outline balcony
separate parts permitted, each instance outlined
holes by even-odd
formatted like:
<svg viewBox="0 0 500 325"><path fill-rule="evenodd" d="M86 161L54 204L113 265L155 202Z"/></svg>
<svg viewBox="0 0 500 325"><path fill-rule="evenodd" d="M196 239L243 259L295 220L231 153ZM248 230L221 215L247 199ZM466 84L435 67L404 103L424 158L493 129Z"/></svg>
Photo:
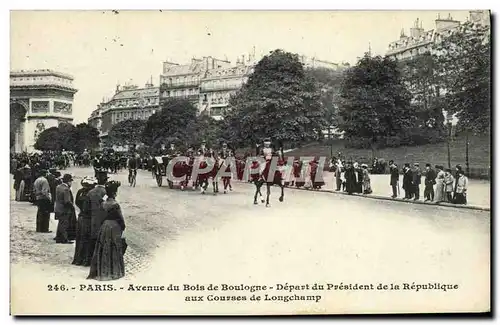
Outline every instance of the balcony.
<svg viewBox="0 0 500 325"><path fill-rule="evenodd" d="M199 97L199 94L194 94L190 95L178 95L163 97L162 98L163 102L164 100L175 99L185 99L191 101L198 101Z"/></svg>
<svg viewBox="0 0 500 325"><path fill-rule="evenodd" d="M187 88L195 88L199 87L200 83L200 81L198 80L193 80L195 81L177 82L165 82L161 84L160 89L162 91L166 89L170 89Z"/></svg>
<svg viewBox="0 0 500 325"><path fill-rule="evenodd" d="M200 88L202 92L222 91L223 90L237 90L241 88L242 86L242 84L202 84Z"/></svg>

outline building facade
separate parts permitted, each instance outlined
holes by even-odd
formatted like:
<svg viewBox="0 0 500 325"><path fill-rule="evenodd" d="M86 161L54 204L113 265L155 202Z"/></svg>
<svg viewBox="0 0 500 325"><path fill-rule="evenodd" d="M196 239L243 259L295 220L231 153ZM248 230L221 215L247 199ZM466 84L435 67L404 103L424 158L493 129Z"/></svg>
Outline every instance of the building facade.
<svg viewBox="0 0 500 325"><path fill-rule="evenodd" d="M101 132L102 121L101 114L101 105L103 104L98 104L97 108L93 111L88 119L87 124L95 128L99 131L99 135Z"/></svg>
<svg viewBox="0 0 500 325"><path fill-rule="evenodd" d="M19 70L21 71L10 71L10 101L11 113L19 110L25 113L24 121L18 123L11 121L11 130L15 137L13 149L16 152L26 151L30 152L34 150L34 146L40 133L51 127L56 127L62 122L73 123L73 104L74 94L78 91L73 85L73 77L66 74L50 70Z"/></svg>
<svg viewBox="0 0 500 325"><path fill-rule="evenodd" d="M160 104L171 98L182 98L187 99L193 103L200 113L211 115L215 119L221 119L229 104L230 97L236 93L248 79L253 72L257 61L255 54L248 55L243 55L236 60L236 64L231 64L231 62L211 57L204 57L200 59L193 58L189 64L181 65L176 63L168 62L163 62L163 72L160 76ZM337 70L347 66L344 64L339 64L299 55L299 59L305 68L324 68Z"/></svg>
<svg viewBox="0 0 500 325"><path fill-rule="evenodd" d="M403 29L401 31L399 39L390 43L386 55L399 60L403 60L410 59L427 52L433 52L433 46L438 43L444 38L450 35L459 28L462 22L452 19L454 18L450 15L445 19L438 16L435 22L435 28L431 30L425 31L422 27L422 22L417 18L412 28L410 28L410 34L406 35ZM486 10L477 10L473 11L469 11L469 21L473 23L485 26L490 26L490 13Z"/></svg>
<svg viewBox="0 0 500 325"><path fill-rule="evenodd" d="M189 100L200 112L208 107L202 107L200 98L204 97L206 94L202 95L201 86L209 71L218 70L231 67L231 63L226 60L222 60L208 56L201 58L193 58L189 64L183 65L166 61L163 64L163 71L160 77L160 104L169 99L174 98L180 98Z"/></svg>
<svg viewBox="0 0 500 325"><path fill-rule="evenodd" d="M229 100L247 81L249 76L253 71L253 66L246 65L242 63L239 63L235 66L208 70L205 75L200 84L200 94L198 106L200 110L200 113L204 113L216 119L221 119L226 109L229 105Z"/></svg>
<svg viewBox="0 0 500 325"><path fill-rule="evenodd" d="M140 119L147 120L151 115L155 113L159 106L159 88L154 86L152 83L147 83L144 88L139 88L135 85L117 86L114 96L108 101L101 103L91 116L88 122L93 124L100 125L100 134L101 140L105 140L113 125L128 119Z"/></svg>

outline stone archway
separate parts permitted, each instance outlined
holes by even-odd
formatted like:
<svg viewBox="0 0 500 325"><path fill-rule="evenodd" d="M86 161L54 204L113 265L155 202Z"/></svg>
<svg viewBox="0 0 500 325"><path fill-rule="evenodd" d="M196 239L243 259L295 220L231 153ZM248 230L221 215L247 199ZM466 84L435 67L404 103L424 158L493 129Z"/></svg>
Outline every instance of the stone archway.
<svg viewBox="0 0 500 325"><path fill-rule="evenodd" d="M24 123L28 112L28 108L27 104L22 101L15 100L11 100L10 105L10 149L16 152L20 152L24 150Z"/></svg>

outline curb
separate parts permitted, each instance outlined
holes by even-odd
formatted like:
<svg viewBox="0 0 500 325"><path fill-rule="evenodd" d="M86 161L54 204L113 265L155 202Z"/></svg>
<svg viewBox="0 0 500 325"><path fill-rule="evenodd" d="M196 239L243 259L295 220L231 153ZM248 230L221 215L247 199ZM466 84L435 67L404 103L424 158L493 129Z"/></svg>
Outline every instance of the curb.
<svg viewBox="0 0 500 325"><path fill-rule="evenodd" d="M410 200L406 200L399 198L394 198L377 195L365 195L357 193L354 193L350 195L348 193L326 189L322 189L314 191L315 190L311 190L304 188L288 187L286 188L305 191L330 193L340 195L353 196L371 199L390 201L403 202L401 203L416 204L436 206L447 207L461 209L467 209L472 210L485 211L490 212L490 208L483 207L470 205L457 205L449 203L443 202L438 203L419 201Z"/></svg>
<svg viewBox="0 0 500 325"><path fill-rule="evenodd" d="M430 202L418 201L410 200L406 200L399 198L394 199L390 197L383 196L370 194L371 195L365 195L357 193L349 194L345 192L332 190L328 189L312 190L301 187L300 188L287 186L285 188L293 190L306 191L320 193L329 193L339 195L352 196L370 199L390 201L411 204L416 204L436 206L459 209L464 209L480 211L490 212L490 208L483 207L471 205L457 205L449 203L443 202L438 203ZM241 181L237 181L242 184L246 184L248 183Z"/></svg>

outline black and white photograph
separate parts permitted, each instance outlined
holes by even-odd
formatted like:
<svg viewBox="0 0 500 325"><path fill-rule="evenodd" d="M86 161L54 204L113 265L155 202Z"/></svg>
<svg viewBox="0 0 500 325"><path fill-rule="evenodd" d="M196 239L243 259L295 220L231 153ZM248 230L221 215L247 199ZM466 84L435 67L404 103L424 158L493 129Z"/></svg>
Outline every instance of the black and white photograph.
<svg viewBox="0 0 500 325"><path fill-rule="evenodd" d="M10 181L9 185L10 261L10 315L190 315L322 315L491 313L491 249L492 11L483 9L457 10L172 10L10 10Z"/></svg>

